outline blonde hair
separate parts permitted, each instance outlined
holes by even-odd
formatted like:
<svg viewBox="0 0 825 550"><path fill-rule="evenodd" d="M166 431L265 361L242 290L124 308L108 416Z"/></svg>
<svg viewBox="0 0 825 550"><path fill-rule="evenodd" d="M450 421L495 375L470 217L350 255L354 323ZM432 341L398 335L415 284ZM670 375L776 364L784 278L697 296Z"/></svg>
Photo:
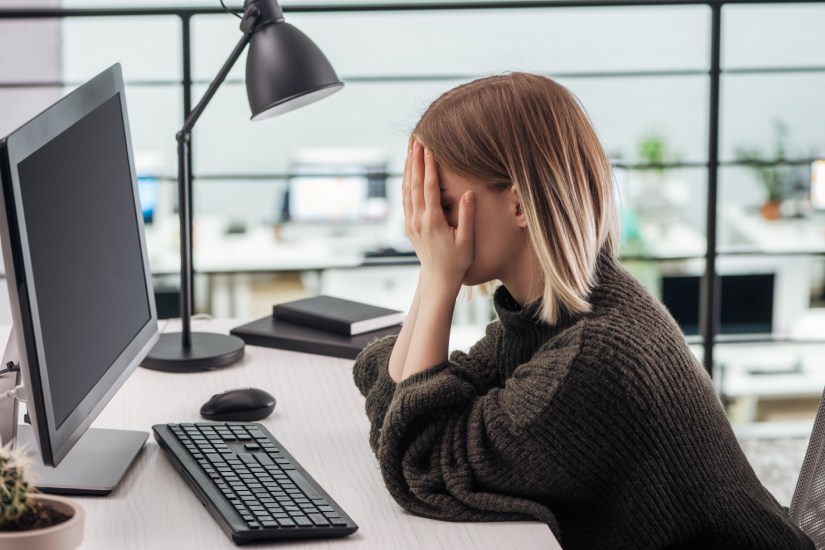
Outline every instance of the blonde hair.
<svg viewBox="0 0 825 550"><path fill-rule="evenodd" d="M594 129L575 96L563 86L543 76L518 72L479 79L459 86L443 94L429 106L412 133L430 149L440 165L462 176L477 180L497 191L514 186L526 221L529 238L537 256L544 279L540 317L548 323L556 323L563 308L573 314L590 311L589 294L595 282L598 256L603 251L613 256L617 254L619 233L612 168Z"/></svg>

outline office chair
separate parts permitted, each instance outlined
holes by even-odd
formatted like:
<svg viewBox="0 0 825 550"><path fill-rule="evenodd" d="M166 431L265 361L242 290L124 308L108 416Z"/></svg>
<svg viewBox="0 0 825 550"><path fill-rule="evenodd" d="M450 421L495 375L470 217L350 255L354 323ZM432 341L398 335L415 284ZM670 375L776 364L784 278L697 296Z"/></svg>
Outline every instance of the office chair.
<svg viewBox="0 0 825 550"><path fill-rule="evenodd" d="M825 393L823 393L818 409L808 447L792 500L789 512L791 518L813 541L817 549L825 549Z"/></svg>

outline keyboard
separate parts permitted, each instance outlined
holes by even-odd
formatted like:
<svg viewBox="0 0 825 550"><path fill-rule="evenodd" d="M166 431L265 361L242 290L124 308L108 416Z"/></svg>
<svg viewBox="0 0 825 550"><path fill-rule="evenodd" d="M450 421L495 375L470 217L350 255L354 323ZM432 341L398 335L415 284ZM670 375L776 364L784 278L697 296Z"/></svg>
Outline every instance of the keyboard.
<svg viewBox="0 0 825 550"><path fill-rule="evenodd" d="M269 540L340 537L354 533L358 527L324 490L260 423L199 423L163 424L153 426L154 437L175 467L233 542L237 544Z"/></svg>

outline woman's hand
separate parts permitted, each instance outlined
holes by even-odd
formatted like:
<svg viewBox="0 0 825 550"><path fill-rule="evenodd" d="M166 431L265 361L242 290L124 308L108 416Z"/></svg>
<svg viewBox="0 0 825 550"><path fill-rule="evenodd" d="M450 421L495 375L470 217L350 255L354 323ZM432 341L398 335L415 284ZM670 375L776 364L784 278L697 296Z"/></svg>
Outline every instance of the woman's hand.
<svg viewBox="0 0 825 550"><path fill-rule="evenodd" d="M473 260L473 223L475 199L472 191L466 191L460 200L457 227L450 226L443 210L439 178L435 159L420 143L410 138L402 186L407 235L414 247L421 264L421 268L414 306L414 326L404 325L401 347L393 352L397 357L389 374L398 382L398 366L404 353L401 380L447 361L452 316L456 298L465 275Z"/></svg>
<svg viewBox="0 0 825 550"><path fill-rule="evenodd" d="M473 261L473 225L475 198L472 191L465 192L459 202L458 227L450 227L442 207L440 184L436 162L431 152L419 142L411 138L411 146L408 151L402 186L407 235L413 245L421 264L422 281L426 286L435 285L457 295L465 274Z"/></svg>

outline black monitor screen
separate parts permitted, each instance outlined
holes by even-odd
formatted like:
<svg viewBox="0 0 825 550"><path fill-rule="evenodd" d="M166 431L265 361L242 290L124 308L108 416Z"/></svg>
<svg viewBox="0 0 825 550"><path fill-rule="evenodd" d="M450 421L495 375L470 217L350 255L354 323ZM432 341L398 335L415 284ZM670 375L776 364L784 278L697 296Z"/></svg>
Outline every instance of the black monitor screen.
<svg viewBox="0 0 825 550"><path fill-rule="evenodd" d="M720 301L720 327L716 327L719 334L758 334L771 333L773 328L774 274L738 274L721 276ZM699 330L700 276L668 276L662 278L662 300L679 324L686 335L697 335Z"/></svg>
<svg viewBox="0 0 825 550"><path fill-rule="evenodd" d="M151 318L131 176L120 98L117 94L17 164L36 301L55 424L60 426L97 383L113 363Z"/></svg>

